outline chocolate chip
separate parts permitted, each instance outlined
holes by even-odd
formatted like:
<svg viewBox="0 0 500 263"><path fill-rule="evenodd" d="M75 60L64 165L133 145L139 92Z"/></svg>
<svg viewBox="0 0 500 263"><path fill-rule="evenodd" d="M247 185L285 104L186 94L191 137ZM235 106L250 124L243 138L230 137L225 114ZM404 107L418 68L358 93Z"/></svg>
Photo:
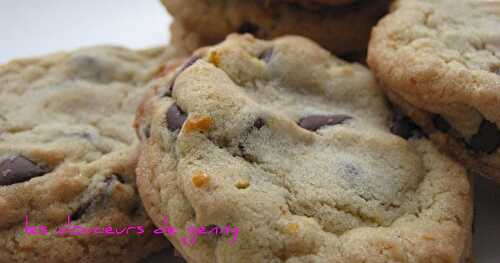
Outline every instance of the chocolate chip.
<svg viewBox="0 0 500 263"><path fill-rule="evenodd" d="M256 25L252 23L248 22L245 22L241 24L237 31L237 32L241 34L248 33L255 35L259 30L259 27Z"/></svg>
<svg viewBox="0 0 500 263"><path fill-rule="evenodd" d="M0 164L0 185L4 186L6 185L10 185L27 181L34 177L38 177L50 172L51 170L45 167L39 165L25 157L21 155L16 155L5 158Z"/></svg>
<svg viewBox="0 0 500 263"><path fill-rule="evenodd" d="M432 120L435 127L439 130L445 133L446 133L451 130L451 126L445 118L438 114L433 114L432 116Z"/></svg>
<svg viewBox="0 0 500 263"><path fill-rule="evenodd" d="M163 97L171 97L172 95L173 89L175 85L175 82L178 76L184 71L191 66L198 60L202 57L198 56L193 56L176 72L170 81L168 89L165 92L162 96Z"/></svg>
<svg viewBox="0 0 500 263"><path fill-rule="evenodd" d="M167 128L171 131L175 131L181 129L183 125L187 118L187 114L182 111L176 104L173 104L168 110L166 115L167 119Z"/></svg>
<svg viewBox="0 0 500 263"><path fill-rule="evenodd" d="M340 124L347 120L352 119L352 117L345 115L313 115L305 117L304 117L299 120L298 125L305 129L312 131L315 131L325 126L330 126Z"/></svg>
<svg viewBox="0 0 500 263"><path fill-rule="evenodd" d="M253 127L259 130L260 129L264 126L265 126L266 122L265 124L265 120L259 117L260 118L257 118L254 122Z"/></svg>
<svg viewBox="0 0 500 263"><path fill-rule="evenodd" d="M265 50L259 55L259 59L263 60L264 62L269 63L272 57L274 50L272 47L270 48L269 48Z"/></svg>
<svg viewBox="0 0 500 263"><path fill-rule="evenodd" d="M478 133L472 136L469 144L472 149L476 151L484 152L490 154L496 151L500 146L500 131L496 124L484 119L480 125Z"/></svg>

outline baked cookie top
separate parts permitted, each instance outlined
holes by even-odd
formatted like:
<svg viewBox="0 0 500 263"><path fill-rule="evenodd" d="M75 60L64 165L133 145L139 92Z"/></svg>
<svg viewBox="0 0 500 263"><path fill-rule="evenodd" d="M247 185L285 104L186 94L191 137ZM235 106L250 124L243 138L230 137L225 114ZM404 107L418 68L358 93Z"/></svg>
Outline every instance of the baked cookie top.
<svg viewBox="0 0 500 263"><path fill-rule="evenodd" d="M369 64L385 87L415 106L440 115L464 138L478 151L491 153L497 151L500 146L500 112L498 107L500 103L500 30L500 2L491 0L400 0L393 4L391 13L387 16L374 28L369 49ZM485 133L493 136L481 136L474 142L469 141L473 137Z"/></svg>
<svg viewBox="0 0 500 263"><path fill-rule="evenodd" d="M151 91L139 109L136 127L143 142L138 171L138 186L147 210L157 225L163 224L166 217L182 234L166 235L187 259L197 262L428 262L438 259L449 262L459 262L468 258L471 218L471 200L470 187L463 168L438 152L428 140L398 124L392 127L393 131L409 139L391 134L392 118L383 96L369 70L358 64L350 64L338 59L309 40L300 37L288 36L269 41L258 40L248 35L232 35L219 45L197 51L191 60L151 84ZM182 238L193 236L192 232L185 232L193 225L208 229L227 226L239 228L239 237L201 235L195 244L185 245Z"/></svg>
<svg viewBox="0 0 500 263"><path fill-rule="evenodd" d="M132 126L135 111L147 81L151 79L161 62L173 55L173 50L162 48L134 51L123 48L102 46L82 49L72 52L63 52L31 59L16 60L0 67L0 166L0 258L8 262L106 262L111 258L124 262L135 262L149 253L167 245L163 240L148 233L152 225L142 206L135 186L136 142ZM132 230L126 234L86 234L77 232L57 235L56 230L66 225L69 221L76 226L99 227L111 226L114 231L133 226L144 226L144 235ZM37 228L33 235L25 227L28 221L29 226L45 226L45 230Z"/></svg>

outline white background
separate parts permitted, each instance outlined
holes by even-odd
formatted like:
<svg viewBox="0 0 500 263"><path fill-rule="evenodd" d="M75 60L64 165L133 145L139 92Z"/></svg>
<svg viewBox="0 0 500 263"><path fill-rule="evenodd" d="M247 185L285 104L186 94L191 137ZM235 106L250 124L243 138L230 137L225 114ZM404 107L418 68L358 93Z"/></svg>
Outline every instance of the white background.
<svg viewBox="0 0 500 263"><path fill-rule="evenodd" d="M117 44L137 48L168 43L168 24L172 21L164 10L158 0L87 0L83 1L51 0L0 0L0 63L4 63L13 58L34 56L61 50L70 50L78 47L99 44ZM474 238L474 247L477 263L500 263L500 187L485 179L477 178L476 183L476 230ZM161 255L155 262L160 262Z"/></svg>
<svg viewBox="0 0 500 263"><path fill-rule="evenodd" d="M13 58L40 55L62 49L68 50L83 46L99 44L120 44L132 47L145 47L155 44L162 44L167 42L168 25L171 20L158 0L77 0L73 1L63 0L0 0L0 63L4 63Z"/></svg>

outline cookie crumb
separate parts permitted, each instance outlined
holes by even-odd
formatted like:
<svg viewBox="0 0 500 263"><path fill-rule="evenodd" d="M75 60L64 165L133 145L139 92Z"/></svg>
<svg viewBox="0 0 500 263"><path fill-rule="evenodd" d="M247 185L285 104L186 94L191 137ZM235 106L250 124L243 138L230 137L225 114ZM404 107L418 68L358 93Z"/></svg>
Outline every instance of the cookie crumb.
<svg viewBox="0 0 500 263"><path fill-rule="evenodd" d="M243 180L241 179L237 181L235 185L238 189L245 189L249 187L250 183L246 180Z"/></svg>
<svg viewBox="0 0 500 263"><path fill-rule="evenodd" d="M187 133L195 131L207 132L210 128L212 125L213 121L211 117L207 116L203 116L201 117L196 117L190 118L186 121L184 129Z"/></svg>
<svg viewBox="0 0 500 263"><path fill-rule="evenodd" d="M201 171L199 171L195 173L192 178L192 182L195 187L200 188L208 184L210 177Z"/></svg>

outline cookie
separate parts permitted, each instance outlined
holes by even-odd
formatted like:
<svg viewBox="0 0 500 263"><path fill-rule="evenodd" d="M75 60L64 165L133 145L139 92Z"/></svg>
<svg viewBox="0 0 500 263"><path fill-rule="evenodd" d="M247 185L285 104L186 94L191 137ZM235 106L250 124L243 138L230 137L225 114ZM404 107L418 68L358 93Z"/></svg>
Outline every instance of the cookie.
<svg viewBox="0 0 500 263"><path fill-rule="evenodd" d="M500 81L500 9L499 1L446 0L430 1L402 0L394 3L391 14L384 18L374 29L369 49L369 64L394 103L419 124L434 142L471 168L500 182Z"/></svg>
<svg viewBox="0 0 500 263"><path fill-rule="evenodd" d="M187 32L193 32L200 41L200 46L215 44L224 40L227 35L233 32L250 33L260 38L268 39L289 34L302 35L311 38L337 55L341 55L366 49L371 28L386 11L389 0L358 1L348 5L336 6L323 5L319 10L312 10L296 4L285 1L270 1L262 0L244 1L204 0L162 0L164 4L175 19L184 27Z"/></svg>
<svg viewBox="0 0 500 263"><path fill-rule="evenodd" d="M152 252L168 246L165 238L152 235L153 225L142 206L136 187L137 142L132 126L135 111L146 82L154 76L162 62L175 54L171 49L159 48L137 51L116 47L93 47L70 52L62 52L37 58L16 60L0 67L0 165L0 262L107 262L111 259L117 262L135 262Z"/></svg>
<svg viewBox="0 0 500 263"><path fill-rule="evenodd" d="M194 51L202 47L210 45L212 43L219 42L216 40L212 40L203 38L200 34L187 30L185 28L179 21L175 20L170 24L170 44L180 51L188 56Z"/></svg>
<svg viewBox="0 0 500 263"><path fill-rule="evenodd" d="M288 2L302 5L302 6L314 9L320 9L325 6L334 6L351 4L357 1L358 0L270 0L276 2Z"/></svg>
<svg viewBox="0 0 500 263"><path fill-rule="evenodd" d="M464 168L438 151L408 119L392 115L370 71L361 65L344 62L309 40L296 36L289 36L270 41L258 40L248 35L230 35L222 44L197 51L191 59L152 83L150 91L139 108L136 127L142 142L138 169L138 188L147 211L155 223L178 232L168 231L164 234L189 262L466 262L470 257L471 222L472 218L471 190Z"/></svg>

